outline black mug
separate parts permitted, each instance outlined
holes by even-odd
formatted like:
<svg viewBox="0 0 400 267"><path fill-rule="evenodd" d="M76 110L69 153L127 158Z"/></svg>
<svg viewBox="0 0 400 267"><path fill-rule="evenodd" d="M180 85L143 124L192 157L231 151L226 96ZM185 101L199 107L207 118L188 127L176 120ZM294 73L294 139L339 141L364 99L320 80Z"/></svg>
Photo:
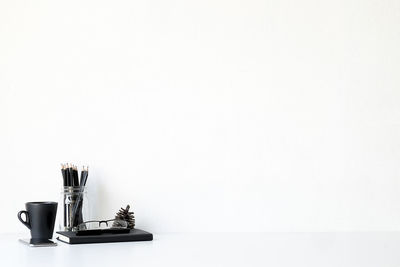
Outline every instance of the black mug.
<svg viewBox="0 0 400 267"><path fill-rule="evenodd" d="M52 238L53 234L58 202L28 202L25 204L26 210L18 211L18 219L30 230L32 239L35 240L48 240ZM25 214L26 220L21 219L21 214Z"/></svg>

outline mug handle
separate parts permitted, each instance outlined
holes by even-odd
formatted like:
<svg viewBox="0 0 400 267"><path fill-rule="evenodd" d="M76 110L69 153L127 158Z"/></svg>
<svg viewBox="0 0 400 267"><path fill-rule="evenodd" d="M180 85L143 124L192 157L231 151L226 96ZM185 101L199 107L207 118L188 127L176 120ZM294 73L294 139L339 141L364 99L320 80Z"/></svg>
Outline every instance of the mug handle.
<svg viewBox="0 0 400 267"><path fill-rule="evenodd" d="M29 229L31 229L29 217L28 215L29 215L27 211L21 210L23 211L19 211L17 216L18 218L21 222L23 224ZM26 220L26 221L23 220L21 216L23 214L25 214Z"/></svg>

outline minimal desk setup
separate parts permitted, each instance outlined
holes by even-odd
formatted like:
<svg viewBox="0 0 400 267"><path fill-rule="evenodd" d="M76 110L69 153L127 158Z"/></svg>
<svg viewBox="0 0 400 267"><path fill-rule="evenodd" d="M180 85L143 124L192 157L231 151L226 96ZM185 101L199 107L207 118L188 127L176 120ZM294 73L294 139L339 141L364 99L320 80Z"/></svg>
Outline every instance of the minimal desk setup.
<svg viewBox="0 0 400 267"><path fill-rule="evenodd" d="M86 182L88 175L88 168L83 168L79 182L77 168L71 164L62 165L63 185L63 196L61 202L27 202L24 210L18 211L18 219L31 231L18 234L0 234L0 267L19 267L30 266L34 267L117 266L135 266L190 267L203 266L252 267L256 266L305 267L389 267L400 266L400 232L371 232L283 233L237 232L154 234L135 228L135 215L129 205L119 210L113 219L88 219L84 211ZM61 206L59 212L63 216L60 221L61 227L53 236L57 205ZM22 243L17 240L26 238L31 241Z"/></svg>

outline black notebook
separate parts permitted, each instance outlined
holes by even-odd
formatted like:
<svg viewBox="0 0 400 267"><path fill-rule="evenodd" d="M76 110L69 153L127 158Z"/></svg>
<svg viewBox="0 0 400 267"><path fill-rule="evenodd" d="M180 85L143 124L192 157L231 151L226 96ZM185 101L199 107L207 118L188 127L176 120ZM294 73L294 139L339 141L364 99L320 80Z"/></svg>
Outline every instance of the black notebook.
<svg viewBox="0 0 400 267"><path fill-rule="evenodd" d="M97 243L118 242L141 241L149 241L153 240L153 236L151 233L138 229L133 229L128 233L122 233L114 234L106 233L98 235L78 236L77 237L76 232L63 231L55 232L59 235L57 239L63 242L70 244L76 244Z"/></svg>

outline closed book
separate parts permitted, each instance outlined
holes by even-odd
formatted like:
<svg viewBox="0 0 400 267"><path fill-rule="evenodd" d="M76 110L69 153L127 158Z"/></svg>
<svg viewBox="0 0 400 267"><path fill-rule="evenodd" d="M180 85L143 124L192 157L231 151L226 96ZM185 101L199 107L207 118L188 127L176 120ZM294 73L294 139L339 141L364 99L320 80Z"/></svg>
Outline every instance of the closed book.
<svg viewBox="0 0 400 267"><path fill-rule="evenodd" d="M57 239L63 242L70 244L75 244L98 243L119 242L142 241L149 241L153 240L153 236L151 233L138 229L133 229L128 233L122 233L114 234L106 233L98 235L77 236L76 232L66 231L62 231L56 232L58 235Z"/></svg>

